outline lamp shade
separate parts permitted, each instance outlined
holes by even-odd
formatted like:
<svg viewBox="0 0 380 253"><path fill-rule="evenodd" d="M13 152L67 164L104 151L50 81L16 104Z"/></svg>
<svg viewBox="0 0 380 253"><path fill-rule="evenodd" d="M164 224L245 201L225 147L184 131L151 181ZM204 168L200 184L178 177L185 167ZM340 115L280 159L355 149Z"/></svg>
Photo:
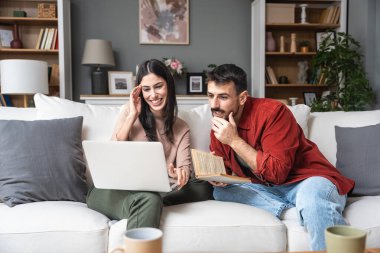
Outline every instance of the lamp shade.
<svg viewBox="0 0 380 253"><path fill-rule="evenodd" d="M115 62L113 53L112 49L112 45L110 41L103 40L97 39L90 39L85 42L85 47L82 59L82 65L108 67L115 66Z"/></svg>
<svg viewBox="0 0 380 253"><path fill-rule="evenodd" d="M48 94L48 66L47 62L34 60L28 60L10 59L8 60L3 60L0 62L1 80L1 93L6 94L21 94L26 95L30 94L41 93Z"/></svg>

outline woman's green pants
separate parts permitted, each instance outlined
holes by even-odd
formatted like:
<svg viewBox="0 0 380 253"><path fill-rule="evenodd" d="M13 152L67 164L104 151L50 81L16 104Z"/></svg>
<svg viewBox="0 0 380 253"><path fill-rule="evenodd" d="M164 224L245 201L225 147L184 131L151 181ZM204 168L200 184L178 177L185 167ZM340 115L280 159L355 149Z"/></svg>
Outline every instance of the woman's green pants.
<svg viewBox="0 0 380 253"><path fill-rule="evenodd" d="M154 192L116 190L112 190L93 188L90 189L87 197L87 203L88 207L105 215L109 218L118 220L123 219L128 219L127 229L142 227L159 227L162 209L163 205L167 206L191 202L204 201L212 198L213 187L207 182L195 179L191 179L182 189L173 191L165 194Z"/></svg>

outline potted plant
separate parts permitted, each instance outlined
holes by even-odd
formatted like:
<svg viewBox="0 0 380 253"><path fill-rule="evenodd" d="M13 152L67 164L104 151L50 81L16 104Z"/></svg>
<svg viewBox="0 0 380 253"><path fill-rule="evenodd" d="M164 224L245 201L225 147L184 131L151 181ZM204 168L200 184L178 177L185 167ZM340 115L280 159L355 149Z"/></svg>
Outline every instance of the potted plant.
<svg viewBox="0 0 380 253"><path fill-rule="evenodd" d="M335 36L329 35L321 42L320 47L312 61L313 69L319 69L320 77L323 77L324 84L328 86L329 95L320 99L315 101L312 105L312 111L329 111L333 110L354 111L369 110L375 101L375 94L370 86L364 69L360 52L360 44L350 35L346 33L340 32Z"/></svg>
<svg viewBox="0 0 380 253"><path fill-rule="evenodd" d="M304 53L309 52L310 41L307 40L303 40L299 42L300 52Z"/></svg>

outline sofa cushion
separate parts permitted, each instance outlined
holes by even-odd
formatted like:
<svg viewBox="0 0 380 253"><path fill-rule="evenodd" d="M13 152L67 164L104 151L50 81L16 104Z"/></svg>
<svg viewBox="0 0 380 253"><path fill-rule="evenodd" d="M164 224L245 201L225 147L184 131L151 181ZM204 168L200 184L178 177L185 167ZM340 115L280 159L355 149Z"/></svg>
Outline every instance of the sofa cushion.
<svg viewBox="0 0 380 253"><path fill-rule="evenodd" d="M350 112L329 112L311 113L309 123L309 139L316 143L319 149L330 162L334 165L336 165L336 159L337 147L335 133L335 126L348 127L359 127L377 124L380 123L380 110L376 110L372 111Z"/></svg>
<svg viewBox="0 0 380 253"><path fill-rule="evenodd" d="M211 200L180 205L170 206L164 208L161 220L161 228L164 233L163 247L165 252L189 252L189 248L193 252L276 252L284 252L286 248L286 231L284 225L278 219L268 212L261 209L246 205L229 202L222 202Z"/></svg>
<svg viewBox="0 0 380 253"><path fill-rule="evenodd" d="M101 214L88 208L85 203L60 201L47 201L18 205L12 208L0 203L0 252L28 252L49 253L54 252L58 253L77 252L107 252L108 236L108 218Z"/></svg>
<svg viewBox="0 0 380 253"><path fill-rule="evenodd" d="M83 116L84 120L83 123L82 138L85 140L106 140L110 139L120 110L120 106L109 106L89 105L55 97L50 97L40 94L36 94L34 97L35 104L37 109L37 119L52 119L74 117L79 116Z"/></svg>
<svg viewBox="0 0 380 253"><path fill-rule="evenodd" d="M184 120L189 125L191 138L191 147L194 148L205 151L209 151L210 136L211 126L211 110L209 104L198 106L187 111L179 110L178 117Z"/></svg>
<svg viewBox="0 0 380 253"><path fill-rule="evenodd" d="M63 200L80 201L84 202L87 189L84 176L85 170L85 165L81 143L81 132L83 117L52 120L32 121L6 120L0 120L0 131L2 138L2 144L0 147L0 199L9 206L37 201L56 200Z"/></svg>
<svg viewBox="0 0 380 253"><path fill-rule="evenodd" d="M380 248L380 217L379 213L380 207L380 196L364 196L362 197L355 197L349 198L347 204L346 208L344 212L344 216L350 225L364 230L367 232L366 245L367 248Z"/></svg>
<svg viewBox="0 0 380 253"><path fill-rule="evenodd" d="M308 125L308 121L310 116L310 112L311 108L309 106L301 104L297 104L299 105L291 106L287 106L293 114L298 124L299 124L303 131L305 136L308 137L309 135Z"/></svg>
<svg viewBox="0 0 380 253"><path fill-rule="evenodd" d="M352 193L356 195L380 195L380 150L379 146L380 140L380 124L375 125L355 128L335 127L337 147L337 162L336 166L342 174L354 180L355 180L355 187Z"/></svg>

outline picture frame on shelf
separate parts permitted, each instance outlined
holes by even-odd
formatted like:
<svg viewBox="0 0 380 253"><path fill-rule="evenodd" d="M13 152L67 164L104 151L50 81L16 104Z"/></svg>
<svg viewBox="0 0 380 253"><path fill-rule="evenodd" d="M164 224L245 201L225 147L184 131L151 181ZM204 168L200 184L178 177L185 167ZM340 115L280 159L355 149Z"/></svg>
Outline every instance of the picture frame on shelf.
<svg viewBox="0 0 380 253"><path fill-rule="evenodd" d="M310 107L314 101L315 100L317 99L317 93L315 92L304 92L303 95L304 100L304 104L305 104Z"/></svg>
<svg viewBox="0 0 380 253"><path fill-rule="evenodd" d="M159 0L152 0L148 1L144 0L139 0L139 37L140 44L189 44L189 0L182 0L176 1L176 5L169 1Z"/></svg>
<svg viewBox="0 0 380 253"><path fill-rule="evenodd" d="M119 94L125 95L130 94L134 86L133 79L133 72L125 71L108 71L109 87L109 93L110 95Z"/></svg>
<svg viewBox="0 0 380 253"><path fill-rule="evenodd" d="M328 31L324 32L317 32L315 33L316 47L316 51L319 51L320 47L320 45L322 42L324 40L329 37L333 39L335 39L336 33L335 35L335 31Z"/></svg>
<svg viewBox="0 0 380 253"><path fill-rule="evenodd" d="M0 25L0 48L10 48L11 46L10 44L14 37L13 36L13 30L12 26L10 26Z"/></svg>
<svg viewBox="0 0 380 253"><path fill-rule="evenodd" d="M188 95L196 95L206 94L205 76L204 75L203 73L187 73L187 88L186 90Z"/></svg>

